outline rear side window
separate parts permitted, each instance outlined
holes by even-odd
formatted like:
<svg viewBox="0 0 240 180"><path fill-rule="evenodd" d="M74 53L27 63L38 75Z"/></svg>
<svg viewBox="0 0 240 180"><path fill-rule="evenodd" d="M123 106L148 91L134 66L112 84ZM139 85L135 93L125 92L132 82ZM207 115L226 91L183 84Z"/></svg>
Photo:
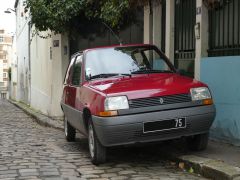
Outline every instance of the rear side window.
<svg viewBox="0 0 240 180"><path fill-rule="evenodd" d="M82 56L77 56L75 62L73 66L72 82L72 85L76 86L80 85L81 78L81 74L82 60Z"/></svg>
<svg viewBox="0 0 240 180"><path fill-rule="evenodd" d="M73 57L73 59L72 57L69 65L65 76L64 84L69 84L70 82L70 78L73 66L74 62L76 56Z"/></svg>

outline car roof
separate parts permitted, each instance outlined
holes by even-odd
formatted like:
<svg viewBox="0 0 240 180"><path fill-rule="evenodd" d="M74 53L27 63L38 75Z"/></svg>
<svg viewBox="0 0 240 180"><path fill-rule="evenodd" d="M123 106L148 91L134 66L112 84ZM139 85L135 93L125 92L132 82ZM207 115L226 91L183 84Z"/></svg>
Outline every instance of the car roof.
<svg viewBox="0 0 240 180"><path fill-rule="evenodd" d="M126 44L122 45L118 45L104 46L97 47L93 48L89 48L83 51L85 52L94 50L99 49L115 48L118 47L136 47L134 46L139 47L150 46L154 46L150 44Z"/></svg>

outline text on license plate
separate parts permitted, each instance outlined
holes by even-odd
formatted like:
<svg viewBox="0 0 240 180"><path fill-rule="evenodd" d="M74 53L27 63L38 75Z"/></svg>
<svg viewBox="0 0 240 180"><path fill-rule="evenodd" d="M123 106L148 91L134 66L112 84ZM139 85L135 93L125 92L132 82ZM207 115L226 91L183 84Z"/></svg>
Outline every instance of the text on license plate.
<svg viewBox="0 0 240 180"><path fill-rule="evenodd" d="M173 129L186 128L186 118L175 118L177 119L163 120L161 121L147 122L143 124L143 131L144 133L160 131L169 130Z"/></svg>

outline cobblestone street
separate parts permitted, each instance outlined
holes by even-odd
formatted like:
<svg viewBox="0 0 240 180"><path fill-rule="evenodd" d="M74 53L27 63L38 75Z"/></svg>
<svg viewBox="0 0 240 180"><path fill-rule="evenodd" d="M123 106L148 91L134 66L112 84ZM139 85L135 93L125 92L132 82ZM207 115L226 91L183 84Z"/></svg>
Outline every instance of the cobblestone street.
<svg viewBox="0 0 240 180"><path fill-rule="evenodd" d="M133 179L137 180L148 179L180 179L184 180L189 179L204 179L196 175L185 172L179 169L174 165L164 160L158 151L159 146L122 148L114 148L109 150L108 155L109 155L107 163L99 166L92 165L89 158L88 150L87 139L77 135L77 142L71 143L65 141L63 131L38 125L32 118L16 107L8 102L0 99L0 121L1 125L0 132L0 179L44 179L48 180L73 179L111 179L115 180L120 179Z"/></svg>

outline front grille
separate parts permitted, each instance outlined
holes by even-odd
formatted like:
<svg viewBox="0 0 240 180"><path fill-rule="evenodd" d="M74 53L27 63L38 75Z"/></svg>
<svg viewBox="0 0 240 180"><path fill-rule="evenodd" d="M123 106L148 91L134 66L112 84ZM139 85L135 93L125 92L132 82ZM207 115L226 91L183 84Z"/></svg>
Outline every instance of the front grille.
<svg viewBox="0 0 240 180"><path fill-rule="evenodd" d="M157 97L144 98L136 99L129 100L129 107L132 108L137 108L153 106L163 105L172 104L188 102L191 102L191 98L190 94L176 94L178 95L173 95Z"/></svg>

